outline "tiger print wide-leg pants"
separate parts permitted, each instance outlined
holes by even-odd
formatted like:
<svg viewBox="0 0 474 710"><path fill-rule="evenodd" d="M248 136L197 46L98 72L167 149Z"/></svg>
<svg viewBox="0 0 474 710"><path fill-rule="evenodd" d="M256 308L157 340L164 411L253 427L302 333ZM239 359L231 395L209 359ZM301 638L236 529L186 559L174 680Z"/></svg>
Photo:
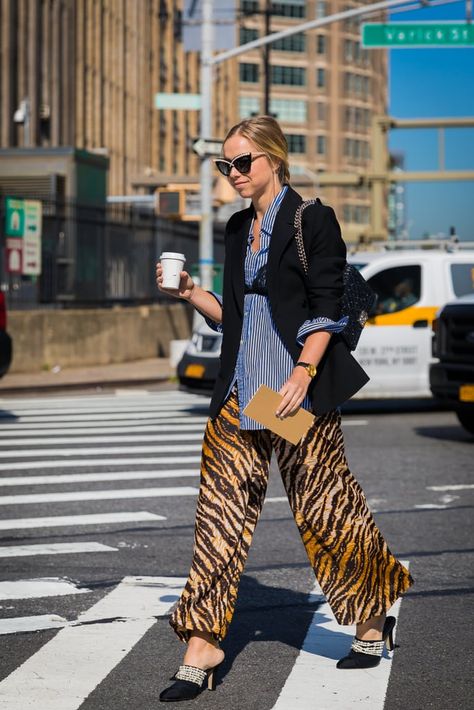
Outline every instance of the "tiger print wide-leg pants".
<svg viewBox="0 0 474 710"><path fill-rule="evenodd" d="M262 507L266 491L271 455L274 449L293 514L313 570L339 624L356 624L386 612L394 602L413 583L409 573L391 554L368 509L363 492L349 470L345 457L339 412L333 411L318 417L302 441L296 446L267 430L240 431L237 397L233 392L216 419L208 421L203 442L200 491L197 505L193 559L188 580L170 620L171 625L181 640L187 641L190 630L208 631L221 641L225 637L234 612L240 578L244 568L252 538Z"/></svg>

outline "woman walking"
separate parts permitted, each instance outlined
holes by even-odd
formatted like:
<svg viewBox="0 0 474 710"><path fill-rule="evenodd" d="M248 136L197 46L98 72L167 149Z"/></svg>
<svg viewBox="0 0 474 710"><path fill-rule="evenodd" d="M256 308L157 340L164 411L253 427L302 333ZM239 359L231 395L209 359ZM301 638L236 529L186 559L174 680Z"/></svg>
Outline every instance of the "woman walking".
<svg viewBox="0 0 474 710"><path fill-rule="evenodd" d="M161 290L190 302L206 319L210 326L223 333L221 364L213 395L202 449L201 480L196 516L194 550L190 575L170 622L179 639L187 643L183 664L174 677L174 683L160 694L162 702L195 698L205 686L215 688L215 670L225 656L218 643L224 639L233 616L239 583L265 496L271 456L274 450L292 511L314 573L339 624L356 624L356 636L348 655L336 664L341 670L378 666L385 641L390 647L395 619L385 615L393 603L413 583L407 570L392 556L368 509L363 492L347 467L338 407L364 385L368 379L340 335L348 320L340 310L346 251L333 210L319 203L305 209L304 240L309 269L305 276L294 239L294 215L302 198L290 187L287 142L276 120L264 115L242 121L230 130L223 144L223 158L214 162L240 196L252 200L249 207L233 215L227 224L223 297L203 290L183 271L178 291ZM244 415L244 409L262 383L283 395L276 415L284 418L302 406L316 414L312 427L296 446ZM157 264L157 284L162 289L161 265Z"/></svg>

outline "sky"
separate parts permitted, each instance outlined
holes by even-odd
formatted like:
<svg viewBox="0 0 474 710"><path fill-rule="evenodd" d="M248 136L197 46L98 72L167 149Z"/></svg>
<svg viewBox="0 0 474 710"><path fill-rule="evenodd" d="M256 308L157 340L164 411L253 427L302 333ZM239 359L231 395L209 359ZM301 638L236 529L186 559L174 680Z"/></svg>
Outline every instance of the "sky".
<svg viewBox="0 0 474 710"><path fill-rule="evenodd" d="M465 117L474 118L474 48L442 49L389 49L389 114L396 118ZM419 238L426 234L435 235L442 234L447 235L451 226L456 227L456 232L462 240L474 240L474 181L466 182L418 183L407 184L406 191L409 237ZM433 170L438 168L438 131L434 129L400 129L391 131L389 144L391 150L404 152L406 170ZM446 129L445 134L446 169L474 170L474 128ZM391 21L465 20L465 2L458 2L453 4L391 15Z"/></svg>

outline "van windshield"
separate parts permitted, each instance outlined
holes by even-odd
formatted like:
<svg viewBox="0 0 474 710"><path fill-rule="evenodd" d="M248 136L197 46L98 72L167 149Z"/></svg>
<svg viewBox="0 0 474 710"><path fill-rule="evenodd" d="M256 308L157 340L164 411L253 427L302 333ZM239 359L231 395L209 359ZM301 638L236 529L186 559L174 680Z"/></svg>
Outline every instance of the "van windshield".
<svg viewBox="0 0 474 710"><path fill-rule="evenodd" d="M352 267L353 266L359 271L367 265L367 262L351 262Z"/></svg>
<svg viewBox="0 0 474 710"><path fill-rule="evenodd" d="M474 293L474 263L455 263L451 265L451 275L454 293L458 297Z"/></svg>

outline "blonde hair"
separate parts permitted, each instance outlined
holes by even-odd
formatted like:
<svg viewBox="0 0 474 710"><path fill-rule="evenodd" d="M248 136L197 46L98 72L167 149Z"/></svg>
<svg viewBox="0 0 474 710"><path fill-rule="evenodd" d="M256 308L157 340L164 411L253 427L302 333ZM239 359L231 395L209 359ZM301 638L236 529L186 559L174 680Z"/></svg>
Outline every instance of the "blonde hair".
<svg viewBox="0 0 474 710"><path fill-rule="evenodd" d="M272 116L262 115L242 120L231 128L228 132L224 140L224 144L231 137L235 135L241 135L253 142L259 151L266 153L268 157L278 164L278 177L283 184L289 183L290 177L288 158L288 146L287 141L278 122Z"/></svg>

